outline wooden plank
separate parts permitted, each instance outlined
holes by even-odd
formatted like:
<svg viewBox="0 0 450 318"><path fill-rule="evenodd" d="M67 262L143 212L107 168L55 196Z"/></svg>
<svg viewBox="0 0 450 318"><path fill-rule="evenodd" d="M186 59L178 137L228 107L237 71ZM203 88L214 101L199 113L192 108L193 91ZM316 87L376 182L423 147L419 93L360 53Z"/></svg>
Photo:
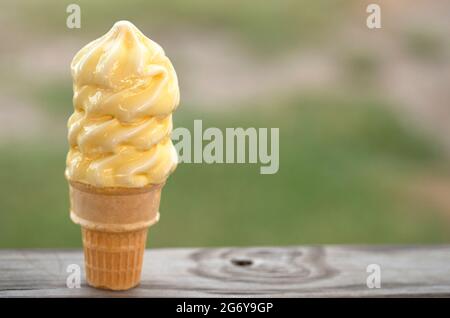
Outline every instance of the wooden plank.
<svg viewBox="0 0 450 318"><path fill-rule="evenodd" d="M139 287L125 292L115 292L99 290L88 287L83 281L80 289L70 289L66 287L67 265L78 264L83 267L82 253L78 250L0 250L0 297L260 297L344 297L367 296L371 297L386 296L428 296L437 297L450 296L450 246L371 246L305 246L303 247L272 247L197 249L151 249L146 251L142 282ZM369 264L378 264L381 268L381 289L369 289L366 284L367 275L366 269Z"/></svg>

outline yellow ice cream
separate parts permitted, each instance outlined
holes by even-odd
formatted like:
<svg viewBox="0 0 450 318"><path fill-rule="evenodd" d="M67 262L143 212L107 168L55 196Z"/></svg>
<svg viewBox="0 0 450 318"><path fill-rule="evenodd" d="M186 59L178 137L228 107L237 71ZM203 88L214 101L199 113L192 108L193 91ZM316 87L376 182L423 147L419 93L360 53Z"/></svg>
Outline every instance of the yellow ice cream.
<svg viewBox="0 0 450 318"><path fill-rule="evenodd" d="M161 47L141 33L131 22L121 21L116 23L108 33L82 48L75 56L71 65L74 92L73 101L75 111L68 120L68 136L70 148L67 158L66 177L70 180L89 184L98 187L141 187L146 185L163 183L176 166L178 160L176 151L170 138L172 127L172 113L179 104L179 91L177 78L174 68Z"/></svg>

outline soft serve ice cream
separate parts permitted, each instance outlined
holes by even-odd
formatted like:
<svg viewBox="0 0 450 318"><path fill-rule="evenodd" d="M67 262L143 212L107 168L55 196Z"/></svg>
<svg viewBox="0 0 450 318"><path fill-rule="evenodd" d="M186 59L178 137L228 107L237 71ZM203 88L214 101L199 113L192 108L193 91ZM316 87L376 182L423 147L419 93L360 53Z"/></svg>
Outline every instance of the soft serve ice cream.
<svg viewBox="0 0 450 318"><path fill-rule="evenodd" d="M75 56L71 64L74 94L73 101L75 109L68 122L68 136L70 147L66 162L66 176L69 182L70 216L73 222L81 226L86 278L88 284L95 287L116 290L125 290L139 285L147 236L148 228L159 221L159 209L162 189L169 174L175 169L178 157L170 138L172 127L172 113L179 104L179 92L176 74L171 63L160 46L146 37L131 23L122 21L115 24L107 34L85 46Z"/></svg>
<svg viewBox="0 0 450 318"><path fill-rule="evenodd" d="M170 138L172 127L172 113L179 104L179 91L177 78L174 68L161 47L141 33L134 25L126 21L121 21L116 23L108 33L82 48L75 56L71 65L74 92L73 101L75 110L68 122L70 151L67 156L66 176L69 180L87 184L97 187L123 187L132 188L164 183L169 174L175 169L178 160L176 151Z"/></svg>

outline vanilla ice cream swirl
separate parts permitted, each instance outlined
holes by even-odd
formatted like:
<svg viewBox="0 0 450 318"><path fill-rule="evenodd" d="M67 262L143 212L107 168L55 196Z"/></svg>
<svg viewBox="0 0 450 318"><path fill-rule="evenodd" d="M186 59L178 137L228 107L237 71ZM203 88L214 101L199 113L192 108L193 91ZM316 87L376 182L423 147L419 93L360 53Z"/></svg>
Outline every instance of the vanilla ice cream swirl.
<svg viewBox="0 0 450 318"><path fill-rule="evenodd" d="M170 138L172 127L172 113L179 104L179 91L176 73L171 63L160 46L145 36L131 22L121 21L116 23L108 33L83 47L75 56L71 65L74 92L73 101L75 111L68 120L68 136L70 147L66 163L66 177L70 180L89 184L98 187L142 187L147 185L163 183L176 166L178 160L176 151Z"/></svg>

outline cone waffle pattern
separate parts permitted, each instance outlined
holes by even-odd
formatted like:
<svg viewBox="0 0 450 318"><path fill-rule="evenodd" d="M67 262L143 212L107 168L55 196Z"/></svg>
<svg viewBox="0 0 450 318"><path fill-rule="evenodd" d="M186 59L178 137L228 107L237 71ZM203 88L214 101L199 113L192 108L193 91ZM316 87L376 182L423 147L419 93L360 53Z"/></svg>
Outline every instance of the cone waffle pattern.
<svg viewBox="0 0 450 318"><path fill-rule="evenodd" d="M85 259L86 276L88 284L95 287L116 290L124 290L129 289L139 284L147 235L147 228L138 231L114 233L93 230L82 228L82 235Z"/></svg>

